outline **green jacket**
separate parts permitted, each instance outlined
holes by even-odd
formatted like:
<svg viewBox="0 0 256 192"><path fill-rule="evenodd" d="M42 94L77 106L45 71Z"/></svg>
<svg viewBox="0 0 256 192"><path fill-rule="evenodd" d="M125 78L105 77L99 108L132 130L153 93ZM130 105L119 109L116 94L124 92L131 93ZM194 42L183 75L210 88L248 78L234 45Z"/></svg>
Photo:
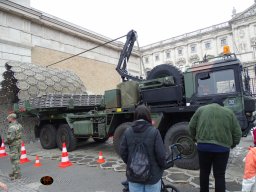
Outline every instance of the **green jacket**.
<svg viewBox="0 0 256 192"><path fill-rule="evenodd" d="M21 135L22 127L19 123L15 122L14 123L10 123L9 126L7 133L7 139L6 144L8 144L10 146L16 146L20 145L21 141Z"/></svg>
<svg viewBox="0 0 256 192"><path fill-rule="evenodd" d="M193 139L197 141L197 143L210 143L220 145L226 147L235 147L240 141L242 135L241 128L237 119L234 113L229 109L221 106L217 104L208 104L210 105L203 106L198 109L193 116L190 121L189 126L190 133Z"/></svg>

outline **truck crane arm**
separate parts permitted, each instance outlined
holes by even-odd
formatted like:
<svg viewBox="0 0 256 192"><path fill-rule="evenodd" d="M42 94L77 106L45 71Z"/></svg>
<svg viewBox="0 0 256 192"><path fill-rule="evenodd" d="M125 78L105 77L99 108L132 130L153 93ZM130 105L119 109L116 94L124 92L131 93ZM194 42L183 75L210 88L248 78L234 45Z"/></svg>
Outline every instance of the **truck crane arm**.
<svg viewBox="0 0 256 192"><path fill-rule="evenodd" d="M128 73L127 66L127 64L128 62L133 49L134 44L137 39L137 35L136 31L132 30L130 31L129 31L126 37L127 37L126 43L125 44L122 50L120 55L118 64L116 68L117 71L120 75L123 81L133 80L136 81L140 81L142 80L138 77L132 75Z"/></svg>

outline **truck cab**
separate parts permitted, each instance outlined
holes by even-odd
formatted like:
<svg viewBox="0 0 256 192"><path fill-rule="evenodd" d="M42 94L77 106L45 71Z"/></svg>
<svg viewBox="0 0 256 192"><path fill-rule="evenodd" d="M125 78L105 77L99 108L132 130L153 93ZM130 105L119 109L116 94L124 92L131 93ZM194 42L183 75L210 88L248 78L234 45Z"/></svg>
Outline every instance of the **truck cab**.
<svg viewBox="0 0 256 192"><path fill-rule="evenodd" d="M207 60L202 61L195 64L184 73L184 80L185 90L186 104L187 106L194 105L204 105L209 103L212 99L217 97L223 100L224 106L230 109L234 112L236 116L239 121L241 128L243 132L243 136L246 136L250 130L254 125L253 123L255 119L254 113L255 111L255 101L251 93L249 85L249 77L247 72L246 74L246 68L243 68L242 64L235 54L226 53L221 56L219 56L207 61Z"/></svg>

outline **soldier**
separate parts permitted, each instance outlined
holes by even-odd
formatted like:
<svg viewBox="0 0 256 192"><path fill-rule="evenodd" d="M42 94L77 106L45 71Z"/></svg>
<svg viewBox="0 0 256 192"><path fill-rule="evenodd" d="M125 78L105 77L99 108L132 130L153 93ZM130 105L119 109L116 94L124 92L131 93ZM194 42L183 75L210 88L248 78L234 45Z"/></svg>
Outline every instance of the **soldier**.
<svg viewBox="0 0 256 192"><path fill-rule="evenodd" d="M22 126L17 122L16 118L17 118L16 114L13 113L8 115L7 119L9 123L9 126L7 136L7 140L6 144L10 145L9 146L10 152L10 158L12 166L12 171L14 171L10 174L9 175L11 179L12 180L21 178L21 175L19 163L20 154L21 144L21 134Z"/></svg>

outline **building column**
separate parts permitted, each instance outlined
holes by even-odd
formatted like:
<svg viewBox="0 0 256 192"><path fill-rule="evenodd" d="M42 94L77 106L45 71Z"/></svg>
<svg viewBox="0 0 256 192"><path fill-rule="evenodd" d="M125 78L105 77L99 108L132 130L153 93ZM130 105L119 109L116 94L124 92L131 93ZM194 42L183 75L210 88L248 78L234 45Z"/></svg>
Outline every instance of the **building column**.
<svg viewBox="0 0 256 192"><path fill-rule="evenodd" d="M152 62L153 60L152 65L152 70L155 66L155 60L154 53L152 53Z"/></svg>
<svg viewBox="0 0 256 192"><path fill-rule="evenodd" d="M215 51L215 55L213 56L218 56L219 54L218 47L219 49L218 44L218 37L217 36L214 38L215 42L215 48L216 46Z"/></svg>
<svg viewBox="0 0 256 192"><path fill-rule="evenodd" d="M161 54L162 52L162 63L165 63L166 62L165 57L165 51L163 50L159 53Z"/></svg>
<svg viewBox="0 0 256 192"><path fill-rule="evenodd" d="M189 59L189 46L187 43L186 48L186 61L185 68L187 65L191 66L191 63L188 62L190 62Z"/></svg>
<svg viewBox="0 0 256 192"><path fill-rule="evenodd" d="M252 46L253 52L253 60L256 60L256 46Z"/></svg>

